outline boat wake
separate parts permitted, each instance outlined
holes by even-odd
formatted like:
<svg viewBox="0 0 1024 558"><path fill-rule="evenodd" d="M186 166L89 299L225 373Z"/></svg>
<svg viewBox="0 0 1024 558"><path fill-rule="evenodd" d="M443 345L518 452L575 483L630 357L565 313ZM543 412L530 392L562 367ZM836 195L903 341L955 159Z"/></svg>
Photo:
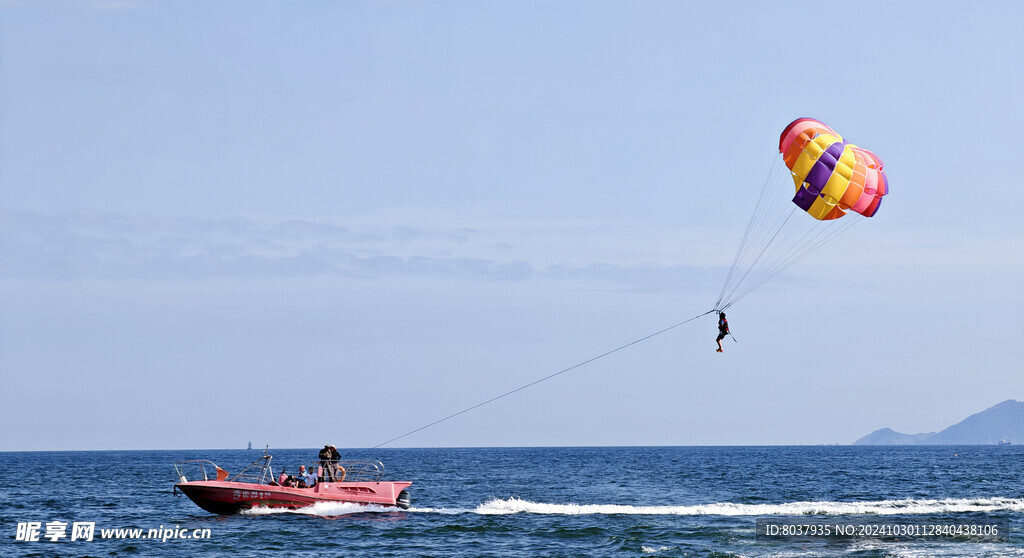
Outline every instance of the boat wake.
<svg viewBox="0 0 1024 558"><path fill-rule="evenodd" d="M282 508L272 508L259 506L239 512L240 514L258 516L263 515L286 514L328 516L369 513L390 513L410 511L391 506L369 505L347 502L319 502L308 506L294 509Z"/></svg>
<svg viewBox="0 0 1024 558"><path fill-rule="evenodd" d="M328 517L355 514L428 513L448 515L467 514L493 515L528 514L551 515L670 515L687 516L692 515L715 516L882 515L919 515L949 513L1024 511L1024 499L1004 498L990 498L922 500L911 499L849 502L815 501L769 504L743 504L726 502L695 505L640 506L611 504L559 504L534 502L517 498L490 500L474 508L412 508L404 510L396 507L339 502L320 502L306 507L295 509L257 507L240 512L245 515L296 514Z"/></svg>
<svg viewBox="0 0 1024 558"><path fill-rule="evenodd" d="M714 515L722 516L823 515L908 515L977 512L1024 511L1024 499L994 498L925 500L912 499L851 502L834 502L828 501L763 504L716 503L696 505L637 506L609 504L557 504L539 503L515 498L491 500L477 507L473 512L485 515L515 514L519 513L561 515Z"/></svg>

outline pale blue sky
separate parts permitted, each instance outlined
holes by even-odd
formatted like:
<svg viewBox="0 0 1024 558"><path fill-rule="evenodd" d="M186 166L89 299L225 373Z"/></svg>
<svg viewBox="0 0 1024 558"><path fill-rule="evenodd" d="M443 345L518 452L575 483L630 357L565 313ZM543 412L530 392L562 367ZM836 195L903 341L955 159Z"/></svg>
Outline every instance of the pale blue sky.
<svg viewBox="0 0 1024 558"><path fill-rule="evenodd" d="M247 442L274 447L371 446L712 308L775 153L780 131L797 116L817 117L884 160L892 188L879 213L729 309L738 342L715 354L713 317L698 321L407 438L396 446L782 444L847 443L885 425L904 432L935 431L1007 398L1023 399L1024 224L1016 133L1024 124L1024 5L1018 2L870 2L834 8L822 3L572 2L196 2L0 1L0 421L0 450L241 447Z"/></svg>

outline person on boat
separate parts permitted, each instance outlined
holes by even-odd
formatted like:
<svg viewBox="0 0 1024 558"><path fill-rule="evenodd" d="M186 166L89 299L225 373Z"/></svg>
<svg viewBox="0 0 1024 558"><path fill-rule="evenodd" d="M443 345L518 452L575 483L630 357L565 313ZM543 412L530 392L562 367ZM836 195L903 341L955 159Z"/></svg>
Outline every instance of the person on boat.
<svg viewBox="0 0 1024 558"><path fill-rule="evenodd" d="M331 456L330 445L328 444L318 452L318 458L320 461L320 466L323 470L326 481L333 481L333 476L331 473L331 462L330 464Z"/></svg>
<svg viewBox="0 0 1024 558"><path fill-rule="evenodd" d="M333 444L330 447L331 452L332 472L335 481L340 482L344 481L347 472L339 462L341 458L340 454Z"/></svg>
<svg viewBox="0 0 1024 558"><path fill-rule="evenodd" d="M312 487L316 485L317 481L317 476L316 472L311 469L307 471L306 467L304 465L300 465L299 471L301 480L305 483L305 487Z"/></svg>
<svg viewBox="0 0 1024 558"><path fill-rule="evenodd" d="M729 333L729 329L728 322L726 318L726 314L723 312L719 314L719 318L718 325L719 333L716 339L718 347L716 351L720 353L723 352L722 341Z"/></svg>
<svg viewBox="0 0 1024 558"><path fill-rule="evenodd" d="M320 460L320 464L324 469L326 477L329 482L333 482L338 480L338 462L341 456L334 445L328 444L319 452L318 457Z"/></svg>

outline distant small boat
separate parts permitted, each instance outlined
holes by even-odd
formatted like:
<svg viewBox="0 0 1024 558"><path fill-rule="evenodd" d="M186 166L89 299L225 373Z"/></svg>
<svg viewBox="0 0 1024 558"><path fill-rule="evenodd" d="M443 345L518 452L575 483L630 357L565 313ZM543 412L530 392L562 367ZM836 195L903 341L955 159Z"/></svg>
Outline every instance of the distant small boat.
<svg viewBox="0 0 1024 558"><path fill-rule="evenodd" d="M249 450L252 450L252 442L250 441L249 440L248 445L247 449Z"/></svg>
<svg viewBox="0 0 1024 558"><path fill-rule="evenodd" d="M998 445L1011 445L1011 442L1006 439L1007 438L1002 438L998 443Z"/></svg>
<svg viewBox="0 0 1024 558"><path fill-rule="evenodd" d="M294 509L312 505L318 502L342 502L370 505L392 506L408 510L411 503L407 489L413 483L406 481L383 481L384 465L378 461L340 461L336 464L342 472L340 481L322 481L310 487L291 486L291 478L283 473L276 478L270 466L272 457L265 451L264 455L233 476L209 460L190 460L175 462L174 466L180 481L174 485L174 493L182 492L204 510L219 514L231 514L254 507L285 508ZM322 468L316 463L309 468L318 472L318 478L324 478Z"/></svg>

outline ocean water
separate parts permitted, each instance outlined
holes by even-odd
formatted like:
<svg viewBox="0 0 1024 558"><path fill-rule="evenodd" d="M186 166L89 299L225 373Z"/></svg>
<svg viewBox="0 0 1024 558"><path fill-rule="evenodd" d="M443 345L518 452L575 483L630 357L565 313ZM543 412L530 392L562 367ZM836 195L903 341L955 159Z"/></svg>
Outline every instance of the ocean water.
<svg viewBox="0 0 1024 558"><path fill-rule="evenodd" d="M411 510L324 503L299 511L256 510L233 516L216 516L200 509L186 497L173 496L174 461L203 458L235 472L261 455L258 450L49 452L0 452L0 468L9 479L0 486L0 556L535 556L1024 556L1024 491L1021 446L903 447L804 446L800 447L658 447L392 449L342 450L343 459L379 459L388 467L387 479L413 481ZM1000 541L964 541L949 537L920 540L824 537L758 537L756 523L793 521L857 526L872 521L892 528L901 525L999 525ZM318 449L273 450L275 471L314 461ZM100 531L121 529L154 530L155 538L104 538ZM74 522L96 524L92 540L70 540ZM19 540L18 526L39 522L39 541ZM208 538L167 538L168 534L205 534ZM46 538L49 525L58 535L64 522L64 538Z"/></svg>

